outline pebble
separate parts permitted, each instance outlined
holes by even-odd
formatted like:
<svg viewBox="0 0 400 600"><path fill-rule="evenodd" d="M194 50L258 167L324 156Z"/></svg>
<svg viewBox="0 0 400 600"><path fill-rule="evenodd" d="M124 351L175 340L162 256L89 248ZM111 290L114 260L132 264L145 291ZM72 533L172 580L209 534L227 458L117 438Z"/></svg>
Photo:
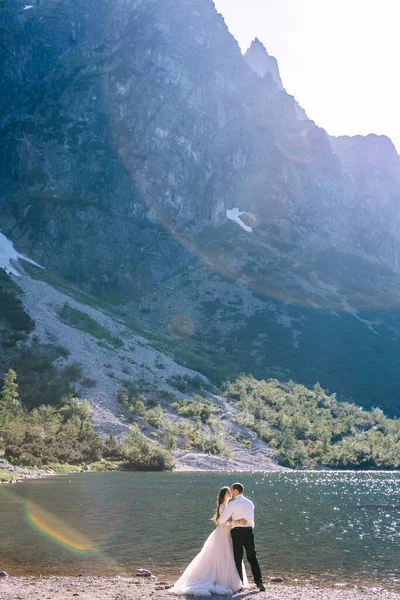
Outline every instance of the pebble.
<svg viewBox="0 0 400 600"><path fill-rule="evenodd" d="M137 570L136 575L136 576L143 577L153 577L153 575L151 571L146 569L141 568Z"/></svg>
<svg viewBox="0 0 400 600"><path fill-rule="evenodd" d="M0 600L65 600L72 599L72 593L79 591L79 597L83 600L145 600L151 597L157 600L178 600L178 596L171 596L169 591L151 582L150 578L142 578L137 586L133 586L135 579L124 577L86 577L82 578L72 577L47 577L35 578L36 586L32 588L32 577L10 577L0 582ZM253 588L234 596L233 600L288 600L400 600L400 595L394 591L387 589L371 588L363 586L346 590L324 585L317 587L305 584L293 586L289 577L284 579L289 585L274 586L273 590L269 589L265 594L259 594L257 590ZM212 600L229 600L226 596L214 595ZM168 583L163 577L163 585Z"/></svg>

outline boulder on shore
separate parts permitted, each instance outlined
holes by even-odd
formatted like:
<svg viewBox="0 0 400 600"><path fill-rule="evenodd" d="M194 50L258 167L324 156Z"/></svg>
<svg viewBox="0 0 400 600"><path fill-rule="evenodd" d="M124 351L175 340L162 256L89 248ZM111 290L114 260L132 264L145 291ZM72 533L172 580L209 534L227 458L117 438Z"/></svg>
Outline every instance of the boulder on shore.
<svg viewBox="0 0 400 600"><path fill-rule="evenodd" d="M138 569L136 573L136 576L140 577L144 577L148 578L152 577L152 573L150 570L144 569L140 568L142 569Z"/></svg>

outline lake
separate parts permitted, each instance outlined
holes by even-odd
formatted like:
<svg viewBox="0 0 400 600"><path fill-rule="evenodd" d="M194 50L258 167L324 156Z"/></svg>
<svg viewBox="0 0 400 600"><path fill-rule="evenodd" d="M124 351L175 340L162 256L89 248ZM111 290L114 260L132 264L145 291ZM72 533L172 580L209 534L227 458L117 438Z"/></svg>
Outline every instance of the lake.
<svg viewBox="0 0 400 600"><path fill-rule="evenodd" d="M301 472L227 474L223 473L98 473L78 474L27 481L21 484L0 486L0 568L12 574L75 574L132 575L137 567L151 568L156 574L174 576L182 570L198 551L213 528L211 519L219 487L240 480L245 486L245 492L256 504L256 543L264 577L282 575L289 579L362 582L400 588L400 474L396 472Z"/></svg>

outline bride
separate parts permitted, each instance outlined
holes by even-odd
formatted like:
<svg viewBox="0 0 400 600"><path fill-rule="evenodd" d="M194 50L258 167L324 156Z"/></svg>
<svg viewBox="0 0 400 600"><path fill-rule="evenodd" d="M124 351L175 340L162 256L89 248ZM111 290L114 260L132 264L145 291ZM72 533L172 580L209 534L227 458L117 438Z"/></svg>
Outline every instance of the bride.
<svg viewBox="0 0 400 600"><path fill-rule="evenodd" d="M231 497L231 491L229 487L224 487L218 492L217 507L213 520L217 526L208 538L199 554L192 561L172 588L168 590L169 593L181 595L209 596L213 594L232 594L244 587L248 587L247 577L243 565L243 585L238 572L234 560L230 528L234 524L246 525L247 521L243 519L225 524L218 524L218 519L226 507Z"/></svg>

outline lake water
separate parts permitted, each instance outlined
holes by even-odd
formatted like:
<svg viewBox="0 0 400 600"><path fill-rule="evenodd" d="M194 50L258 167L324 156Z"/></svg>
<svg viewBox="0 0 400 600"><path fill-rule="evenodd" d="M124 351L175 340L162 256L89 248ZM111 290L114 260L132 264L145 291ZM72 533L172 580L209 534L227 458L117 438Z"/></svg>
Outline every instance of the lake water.
<svg viewBox="0 0 400 600"><path fill-rule="evenodd" d="M33 481L0 487L0 568L12 574L133 574L137 567L151 568L156 574L174 576L194 557L213 528L210 521L219 487L240 480L247 487L245 492L256 504L256 544L264 576L283 575L291 579L362 582L400 588L400 474L393 472L299 472L236 474L210 473L118 473L79 474Z"/></svg>

